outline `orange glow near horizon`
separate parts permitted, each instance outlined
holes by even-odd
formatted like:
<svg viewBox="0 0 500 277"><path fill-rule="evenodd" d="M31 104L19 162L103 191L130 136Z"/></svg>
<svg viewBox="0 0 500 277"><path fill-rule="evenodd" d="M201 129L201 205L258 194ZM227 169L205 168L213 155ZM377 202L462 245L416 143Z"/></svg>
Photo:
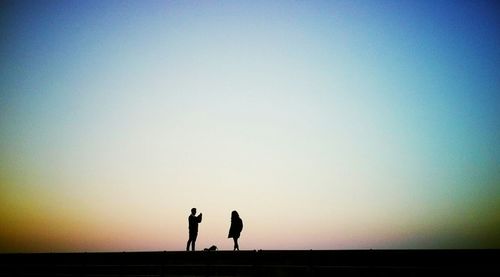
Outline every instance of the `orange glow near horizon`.
<svg viewBox="0 0 500 277"><path fill-rule="evenodd" d="M0 67L0 252L40 252L184 250L188 235L188 216L192 206L204 214L196 245L199 250L216 244L221 250L232 249L232 240L227 238L231 211L238 210L244 224L240 242L241 249L494 248L500 248L500 144L499 140L500 112L500 46L498 4L493 2L415 1L195 1L16 1L2 4L0 11L1 62Z"/></svg>

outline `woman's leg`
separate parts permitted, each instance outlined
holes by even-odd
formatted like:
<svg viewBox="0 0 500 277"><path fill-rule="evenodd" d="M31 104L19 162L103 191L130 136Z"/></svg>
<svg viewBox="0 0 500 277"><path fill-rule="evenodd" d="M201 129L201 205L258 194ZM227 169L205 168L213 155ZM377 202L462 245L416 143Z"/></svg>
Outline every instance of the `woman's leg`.
<svg viewBox="0 0 500 277"><path fill-rule="evenodd" d="M234 249L232 250L239 250L238 239L238 238L233 237L234 245Z"/></svg>

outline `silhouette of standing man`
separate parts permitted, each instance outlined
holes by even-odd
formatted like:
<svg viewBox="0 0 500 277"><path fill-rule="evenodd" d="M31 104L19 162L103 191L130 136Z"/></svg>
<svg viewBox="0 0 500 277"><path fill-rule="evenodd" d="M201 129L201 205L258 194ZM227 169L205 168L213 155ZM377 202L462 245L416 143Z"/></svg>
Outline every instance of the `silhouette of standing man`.
<svg viewBox="0 0 500 277"><path fill-rule="evenodd" d="M202 220L202 213L201 213L197 216L195 216L196 212L196 208L192 208L191 210L191 214L188 219L189 225L189 238L187 244L186 251L189 251L189 247L191 243L192 251L195 251L195 243L197 238L198 232L198 225Z"/></svg>
<svg viewBox="0 0 500 277"><path fill-rule="evenodd" d="M232 211L231 218L231 223L228 238L233 238L234 244L234 249L232 250L239 250L238 239L243 228L243 224L242 220L239 216L238 212L236 211Z"/></svg>

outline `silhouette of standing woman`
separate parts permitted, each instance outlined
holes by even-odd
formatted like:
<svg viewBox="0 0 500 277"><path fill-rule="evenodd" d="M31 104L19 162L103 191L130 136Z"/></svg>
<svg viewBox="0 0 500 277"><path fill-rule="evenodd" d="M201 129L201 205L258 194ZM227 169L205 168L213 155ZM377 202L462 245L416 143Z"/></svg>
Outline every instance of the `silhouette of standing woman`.
<svg viewBox="0 0 500 277"><path fill-rule="evenodd" d="M234 249L232 250L239 250L238 239L243 228L243 223L237 211L232 211L231 218L231 224L229 232L228 238L233 238L234 244Z"/></svg>
<svg viewBox="0 0 500 277"><path fill-rule="evenodd" d="M195 243L197 238L198 232L198 225L202 220L202 214L201 212L198 216L194 216L196 215L196 208L192 208L191 210L191 214L188 219L189 225L189 238L187 244L186 251L190 251L189 250L190 243L192 247L192 251L195 251Z"/></svg>

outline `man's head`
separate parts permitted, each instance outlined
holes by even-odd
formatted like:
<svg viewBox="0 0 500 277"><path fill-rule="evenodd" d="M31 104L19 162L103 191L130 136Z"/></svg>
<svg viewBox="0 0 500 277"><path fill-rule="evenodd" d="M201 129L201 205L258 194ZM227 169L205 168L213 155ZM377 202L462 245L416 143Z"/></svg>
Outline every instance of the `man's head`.
<svg viewBox="0 0 500 277"><path fill-rule="evenodd" d="M191 214L194 215L196 214L196 208L192 208L191 210Z"/></svg>

